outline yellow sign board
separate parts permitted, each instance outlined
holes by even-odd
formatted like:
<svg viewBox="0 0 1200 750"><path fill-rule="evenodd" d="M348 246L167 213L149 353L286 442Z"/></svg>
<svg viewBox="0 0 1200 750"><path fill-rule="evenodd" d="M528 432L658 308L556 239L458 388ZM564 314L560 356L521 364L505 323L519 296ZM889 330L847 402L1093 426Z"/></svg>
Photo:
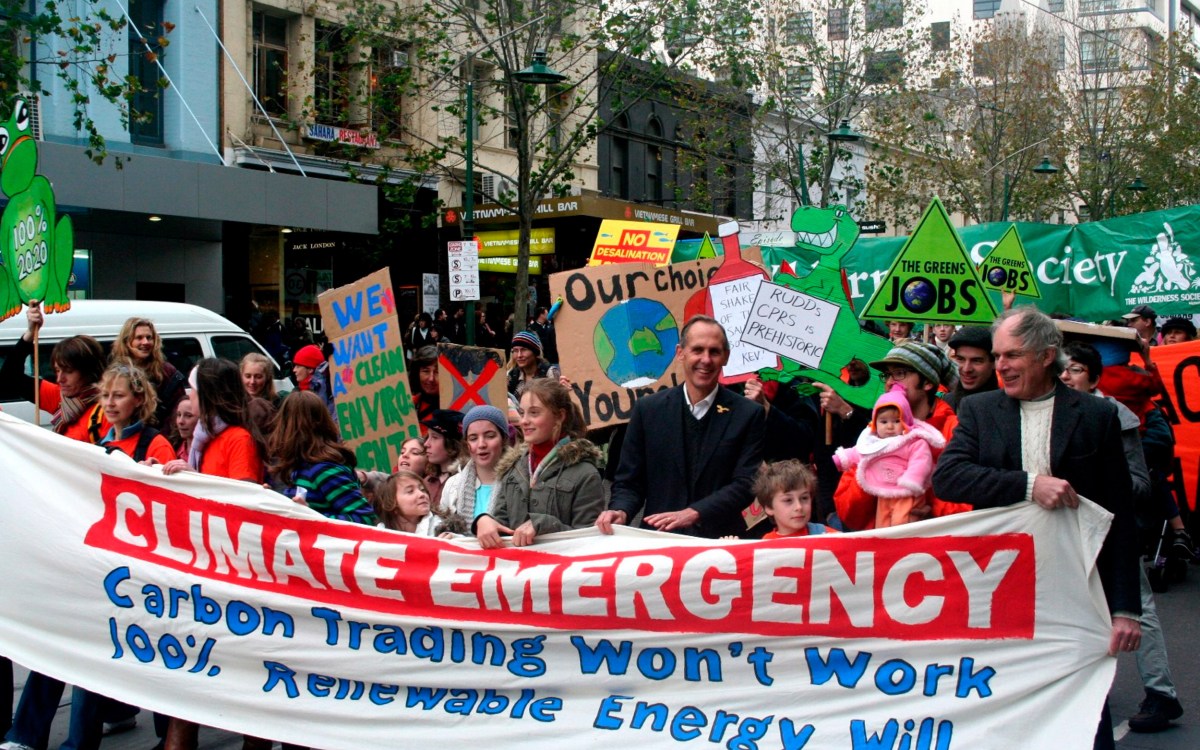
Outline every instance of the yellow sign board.
<svg viewBox="0 0 1200 750"><path fill-rule="evenodd" d="M491 257L516 256L518 252L519 230L502 230L496 231L475 232L479 243L479 258ZM530 238L530 255L549 255L555 253L555 229L551 228L532 228ZM481 270L489 270L484 268L481 263Z"/></svg>
<svg viewBox="0 0 1200 750"><path fill-rule="evenodd" d="M518 268L516 255L512 256L480 258L478 262L480 271L499 273L516 273ZM529 271L531 275L541 274L541 257L531 256L529 260Z"/></svg>
<svg viewBox="0 0 1200 750"><path fill-rule="evenodd" d="M619 263L647 263L658 266L669 264L673 247L680 229L679 225L627 221L603 220L588 265L592 266Z"/></svg>

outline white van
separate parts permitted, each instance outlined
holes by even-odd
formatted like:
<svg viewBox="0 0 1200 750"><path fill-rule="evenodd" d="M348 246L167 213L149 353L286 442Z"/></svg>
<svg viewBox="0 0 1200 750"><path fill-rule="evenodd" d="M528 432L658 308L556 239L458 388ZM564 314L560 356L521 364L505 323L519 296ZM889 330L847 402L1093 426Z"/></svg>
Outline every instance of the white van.
<svg viewBox="0 0 1200 750"><path fill-rule="evenodd" d="M291 390L293 386L283 379L278 364L248 333L216 313L191 304L129 300L74 300L68 312L47 315L39 336L39 368L43 377L53 381L54 373L50 355L55 344L71 336L85 334L96 338L108 352L127 318L135 316L152 320L162 341L165 357L185 375L201 357L218 357L237 362L247 353L258 352L275 362L276 390ZM27 331L27 319L23 311L0 323L0 364L9 355L15 342ZM0 407L6 413L33 422L34 405L28 401L0 401ZM43 412L41 424L49 424L50 415ZM25 364L26 373L31 374L32 362L32 357Z"/></svg>

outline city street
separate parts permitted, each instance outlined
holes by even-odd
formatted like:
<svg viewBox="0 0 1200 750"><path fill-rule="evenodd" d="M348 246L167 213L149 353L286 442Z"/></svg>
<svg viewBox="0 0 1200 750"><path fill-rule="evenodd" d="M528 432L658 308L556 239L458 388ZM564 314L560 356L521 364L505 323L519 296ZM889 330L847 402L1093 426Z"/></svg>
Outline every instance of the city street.
<svg viewBox="0 0 1200 750"><path fill-rule="evenodd" d="M1143 694L1133 656L1122 656L1111 698L1119 749L1192 750L1200 746L1200 649L1189 641L1194 631L1191 619L1200 596L1200 568L1193 566L1188 581L1175 586L1157 598L1161 618L1164 624L1173 674L1185 712L1181 720L1170 730L1156 734L1138 734L1129 732L1125 720L1137 710ZM106 750L150 750L156 743L150 715L143 712L134 730L105 738L102 747ZM241 747L241 738L228 732L212 729L202 729L200 750L236 750ZM69 708L69 693L60 707L51 736L51 748L57 747L65 738ZM17 668L17 696L24 682L26 671Z"/></svg>

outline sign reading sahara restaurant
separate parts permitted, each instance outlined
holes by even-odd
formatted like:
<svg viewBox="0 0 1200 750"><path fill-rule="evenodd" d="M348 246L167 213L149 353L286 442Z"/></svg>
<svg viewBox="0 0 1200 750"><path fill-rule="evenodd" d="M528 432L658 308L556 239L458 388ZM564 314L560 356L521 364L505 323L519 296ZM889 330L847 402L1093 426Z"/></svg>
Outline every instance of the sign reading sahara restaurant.
<svg viewBox="0 0 1200 750"><path fill-rule="evenodd" d="M354 146L362 148L379 149L380 145L377 136L373 131L347 128L320 124L311 124L304 127L303 136L308 139L329 142L335 142Z"/></svg>

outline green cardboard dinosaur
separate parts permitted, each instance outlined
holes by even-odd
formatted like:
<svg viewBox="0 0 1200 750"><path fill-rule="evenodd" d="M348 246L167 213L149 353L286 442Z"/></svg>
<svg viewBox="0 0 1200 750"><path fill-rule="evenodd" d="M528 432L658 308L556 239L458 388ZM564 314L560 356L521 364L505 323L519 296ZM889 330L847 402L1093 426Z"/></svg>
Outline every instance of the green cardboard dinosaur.
<svg viewBox="0 0 1200 750"><path fill-rule="evenodd" d="M797 276L782 270L773 277L773 282L835 304L840 308L818 368L809 368L785 358L778 373L767 371L762 373L763 378L787 382L798 376L830 385L845 401L869 410L881 394L883 385L877 378L871 378L862 386L852 386L841 379L841 371L854 357L868 363L882 359L893 347L889 340L861 328L848 298L842 275L842 260L851 249L859 236L859 228L844 205L826 207L800 206L791 218L791 227L797 234L797 249L816 254L819 260L807 275Z"/></svg>
<svg viewBox="0 0 1200 750"><path fill-rule="evenodd" d="M0 320L13 316L32 301L42 301L45 313L66 311L71 306L66 291L72 270L73 254L73 226L69 215L56 219L56 202L50 182L43 176L36 174L38 158L36 142L31 132L30 109L25 101L17 99L9 119L0 126L0 190L9 200L0 218L0 262L4 266L0 278Z"/></svg>

